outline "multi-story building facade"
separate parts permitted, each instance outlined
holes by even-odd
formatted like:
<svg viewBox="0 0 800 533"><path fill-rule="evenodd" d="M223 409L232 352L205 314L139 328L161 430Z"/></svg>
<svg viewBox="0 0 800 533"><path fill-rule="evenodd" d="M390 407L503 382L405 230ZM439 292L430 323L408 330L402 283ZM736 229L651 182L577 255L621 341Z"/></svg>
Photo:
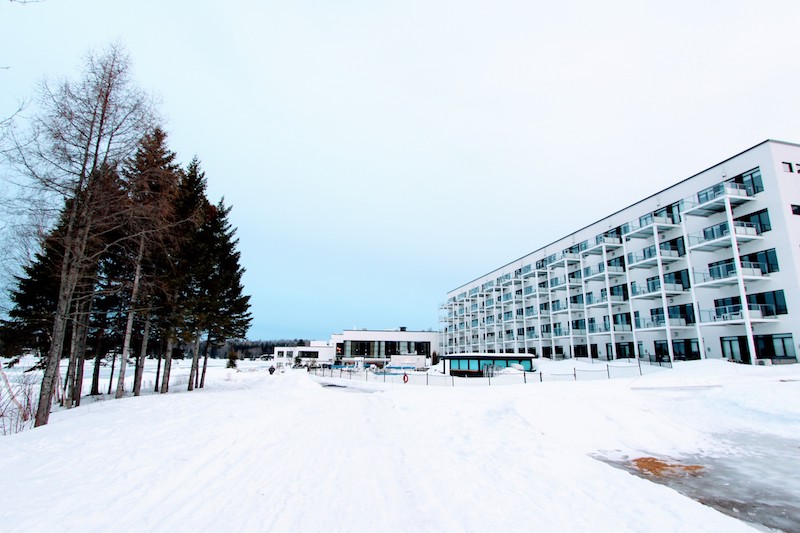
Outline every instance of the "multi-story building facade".
<svg viewBox="0 0 800 533"><path fill-rule="evenodd" d="M612 359L637 356L658 361L720 357L746 363L796 361L800 329L800 145L768 140L449 292L440 310L440 341L444 353L526 353L547 357L594 357Z"/></svg>

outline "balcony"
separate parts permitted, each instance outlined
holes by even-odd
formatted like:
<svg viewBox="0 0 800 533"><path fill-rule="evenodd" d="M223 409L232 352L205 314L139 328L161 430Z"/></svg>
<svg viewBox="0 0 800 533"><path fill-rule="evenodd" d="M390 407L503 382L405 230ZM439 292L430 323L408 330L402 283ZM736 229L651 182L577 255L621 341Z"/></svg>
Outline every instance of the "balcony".
<svg viewBox="0 0 800 533"><path fill-rule="evenodd" d="M763 273L767 271L767 265L762 263L742 262L741 267L737 270L733 263L726 263L711 268L708 273L702 272L693 272L695 288L713 288L734 285L738 284L740 274L744 281L757 281L769 278Z"/></svg>
<svg viewBox="0 0 800 533"><path fill-rule="evenodd" d="M643 286L632 284L632 290L631 299L658 299L662 297L662 285L659 281L654 283L649 283ZM686 289L681 284L673 283L663 283L663 294L668 297L678 296L685 293Z"/></svg>
<svg viewBox="0 0 800 533"><path fill-rule="evenodd" d="M547 297L548 293L546 288L530 286L524 288L523 297L526 299L534 298L538 296L539 297Z"/></svg>
<svg viewBox="0 0 800 533"><path fill-rule="evenodd" d="M588 331L589 335L598 334L608 334L612 333L612 325L608 324L589 324ZM631 332L632 328L630 324L613 324L613 333L620 333Z"/></svg>
<svg viewBox="0 0 800 533"><path fill-rule="evenodd" d="M655 316L657 317L645 318L636 318L634 322L636 330L644 330L665 329L668 325L673 328L684 327L693 327L687 324L686 318L669 318L668 323L664 318L663 316Z"/></svg>
<svg viewBox="0 0 800 533"><path fill-rule="evenodd" d="M517 294L507 293L502 296L501 301L504 306L512 305L512 304L521 302L523 298L521 294Z"/></svg>
<svg viewBox="0 0 800 533"><path fill-rule="evenodd" d="M651 217L644 221L629 224L630 230L625 236L631 238L651 238L655 235L679 228L679 218L677 215L673 217Z"/></svg>
<svg viewBox="0 0 800 533"><path fill-rule="evenodd" d="M659 257L663 264L679 261L682 257L677 250L668 249L660 247L651 246L639 252L632 252L628 254L628 269L651 268L658 265Z"/></svg>
<svg viewBox="0 0 800 533"><path fill-rule="evenodd" d="M517 276L509 277L505 277L504 275L504 278L500 283L501 286L509 286L514 284L518 284L522 282L521 278Z"/></svg>
<svg viewBox="0 0 800 533"><path fill-rule="evenodd" d="M585 306L586 308L597 307L607 305L610 303L613 304L619 304L627 302L622 295L611 294L610 296L604 295L599 298L595 298L587 296L585 298L586 301Z"/></svg>
<svg viewBox="0 0 800 533"><path fill-rule="evenodd" d="M700 322L704 325L733 325L745 323L744 313L745 311L742 305L732 305L730 306L718 307L713 310L699 310ZM778 321L775 306L762 304L748 304L747 309L751 322L765 323Z"/></svg>
<svg viewBox="0 0 800 533"><path fill-rule="evenodd" d="M753 195L752 190L742 185L734 183L720 183L699 193L695 196L685 199L684 204L683 215L702 216L706 217L712 214L724 211L727 198L732 208L741 205L753 199Z"/></svg>
<svg viewBox="0 0 800 533"><path fill-rule="evenodd" d="M565 261L569 263L580 262L580 256L578 253L568 252L563 252L557 255L556 263L557 262ZM552 264L555 266L562 266L558 265Z"/></svg>
<svg viewBox="0 0 800 533"><path fill-rule="evenodd" d="M582 252L585 257L589 255L602 255L604 249L614 249L622 247L622 241L620 237L598 236L596 239L594 244Z"/></svg>
<svg viewBox="0 0 800 533"><path fill-rule="evenodd" d="M605 266L601 264L594 267L588 267L584 268L583 275L584 281L604 281L607 273L610 279L617 278L625 275L625 268L621 266Z"/></svg>
<svg viewBox="0 0 800 533"><path fill-rule="evenodd" d="M727 222L688 235L688 246L690 250L707 251L713 251L732 247L733 241ZM764 239L759 234L758 229L754 224L734 221L734 234L733 236L738 243L744 243Z"/></svg>

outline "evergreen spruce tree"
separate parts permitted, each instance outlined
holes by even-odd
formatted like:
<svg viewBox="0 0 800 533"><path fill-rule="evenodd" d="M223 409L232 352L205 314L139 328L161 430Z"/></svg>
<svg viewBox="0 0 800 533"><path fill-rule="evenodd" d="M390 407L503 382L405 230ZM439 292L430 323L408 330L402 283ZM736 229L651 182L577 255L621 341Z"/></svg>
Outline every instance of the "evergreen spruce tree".
<svg viewBox="0 0 800 533"><path fill-rule="evenodd" d="M210 342L220 342L232 338L244 338L252 320L249 301L251 297L243 293L242 277L245 270L240 264L240 253L236 248L238 241L235 237L235 230L227 219L232 207L226 207L223 199L211 209L206 224L206 230L210 236L208 250L207 264L210 268L209 276L202 278L202 291L206 308L203 313L208 317L206 326L208 334L206 348ZM206 349L204 356L203 370L200 386L204 385L208 354Z"/></svg>
<svg viewBox="0 0 800 533"><path fill-rule="evenodd" d="M180 169L175 163L175 154L167 148L165 132L158 127L143 137L133 158L127 163L123 172L128 198L131 203L129 232L134 238L126 242L133 274L116 392L117 399L123 396L127 361L130 355L134 321L137 310L142 311L148 324L150 319L149 291L147 285L152 284L153 269L148 268L154 256L165 253L165 247L171 244L166 237L174 229L175 209ZM141 352L136 364L135 387L139 391L143 362Z"/></svg>
<svg viewBox="0 0 800 533"><path fill-rule="evenodd" d="M175 236L169 247L170 253L157 264L159 271L159 290L155 297L153 319L165 343L163 371L157 388L163 393L168 393L173 349L180 341L191 342L197 337L199 324L197 320L198 294L199 265L198 250L200 246L199 228L204 224L208 208L208 203L205 193L206 184L204 174L200 169L199 162L195 157L181 175L174 207L174 230L170 234Z"/></svg>

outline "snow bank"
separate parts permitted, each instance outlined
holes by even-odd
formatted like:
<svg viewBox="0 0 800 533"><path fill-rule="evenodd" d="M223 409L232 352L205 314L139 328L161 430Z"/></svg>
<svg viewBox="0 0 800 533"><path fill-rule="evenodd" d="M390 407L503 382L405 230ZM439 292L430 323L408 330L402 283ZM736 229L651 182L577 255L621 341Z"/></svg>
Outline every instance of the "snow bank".
<svg viewBox="0 0 800 533"><path fill-rule="evenodd" d="M489 531L746 531L750 527L674 492L588 457L590 453L670 455L714 451L717 432L743 427L785 435L800 430L800 408L797 404L799 368L753 368L703 362L630 379L479 388L405 387L376 391L353 382L346 388L322 386L303 370L271 376L262 369L244 373L218 368L209 371L207 389L94 403L73 410L54 413L48 426L0 439L0 468L10 497L0 512L3 531L114 531Z"/></svg>

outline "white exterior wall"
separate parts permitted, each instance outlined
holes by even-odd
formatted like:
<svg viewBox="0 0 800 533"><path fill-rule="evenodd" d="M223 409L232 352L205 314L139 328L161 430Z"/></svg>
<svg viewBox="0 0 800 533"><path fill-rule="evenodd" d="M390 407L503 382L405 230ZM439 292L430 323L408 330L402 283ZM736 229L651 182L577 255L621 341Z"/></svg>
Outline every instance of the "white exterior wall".
<svg viewBox="0 0 800 533"><path fill-rule="evenodd" d="M569 358L575 346L597 344L600 357L609 357L605 344L613 342L612 352L617 351L616 343L642 343L642 355L654 353L654 341L698 339L705 357L722 357L720 338L745 335L748 325L758 335L791 333L796 354L800 344L800 216L792 215L791 204L800 205L800 146L769 140L534 252L449 292L441 310L443 353L521 351L535 350L538 356L547 348L554 351L559 346ZM690 246L688 237L701 230L767 208L772 229L754 240L744 237L735 238L736 248L730 245L714 250L689 249L685 256L676 261L658 249L652 268L630 268L630 253L639 256L658 239L659 244L683 236L685 248ZM767 320L745 316L740 323L720 325L713 300L740 295L783 290L789 312ZM760 169L764 191L745 200L731 196L729 209L700 216L701 210L689 215L700 191L756 168ZM739 270L726 286L708 286L708 264L772 248L776 250L780 270L758 279L746 278ZM646 238L622 238L619 245L593 246L597 236L625 224L638 225L640 217L658 210L687 198L680 223L673 225L655 225L657 232ZM659 298L641 295L627 301L592 307L568 302L570 296L597 296L602 288L624 284L630 298L634 289L641 290L647 278L658 276ZM700 311L710 320L693 327L665 324L660 329L647 326L651 308L660 307L668 313L668 306L693 304L695 318L701 320ZM631 327L591 333L570 328L574 320L599 321L621 313L631 313ZM617 257L625 257L625 272L615 281L609 274L587 281L583 273ZM664 276L685 269L689 270L693 290L673 294L666 292L670 286L664 283ZM561 301L567 310L531 317L525 315L525 308ZM573 286L550 286L577 269L583 275ZM548 287L544 294L514 296L518 290L534 290L543 279ZM563 254L568 248L588 240L591 253ZM557 253L563 258L541 269L536 268L536 262ZM501 306L489 307L487 303L512 293ZM784 171L783 162L793 162L793 173ZM542 326L551 327L550 339L545 336ZM531 326L535 329L536 338L527 337ZM561 336L556 336L556 323L561 325ZM640 323L634 320L634 311L639 311ZM517 333L520 326L525 333L521 340ZM695 276L706 281L706 285L695 282ZM647 235L644 230L627 235ZM495 286L487 289L484 285L493 282Z"/></svg>
<svg viewBox="0 0 800 533"><path fill-rule="evenodd" d="M374 343L389 342L407 343L414 342L426 342L430 343L430 353L434 352L441 353L441 349L439 343L440 337L437 331L380 330L346 330L342 333L332 335L330 343L335 347L338 344L344 345L347 341L354 342L370 342ZM346 356L354 354L341 354ZM412 353L403 355L412 355Z"/></svg>
<svg viewBox="0 0 800 533"><path fill-rule="evenodd" d="M305 361L309 357L301 354L312 352L316 354L314 358L318 364L333 362L335 357L335 346L326 341L311 341L309 346L276 346L274 349L274 363L277 368L286 367L293 367L296 356L301 356Z"/></svg>

